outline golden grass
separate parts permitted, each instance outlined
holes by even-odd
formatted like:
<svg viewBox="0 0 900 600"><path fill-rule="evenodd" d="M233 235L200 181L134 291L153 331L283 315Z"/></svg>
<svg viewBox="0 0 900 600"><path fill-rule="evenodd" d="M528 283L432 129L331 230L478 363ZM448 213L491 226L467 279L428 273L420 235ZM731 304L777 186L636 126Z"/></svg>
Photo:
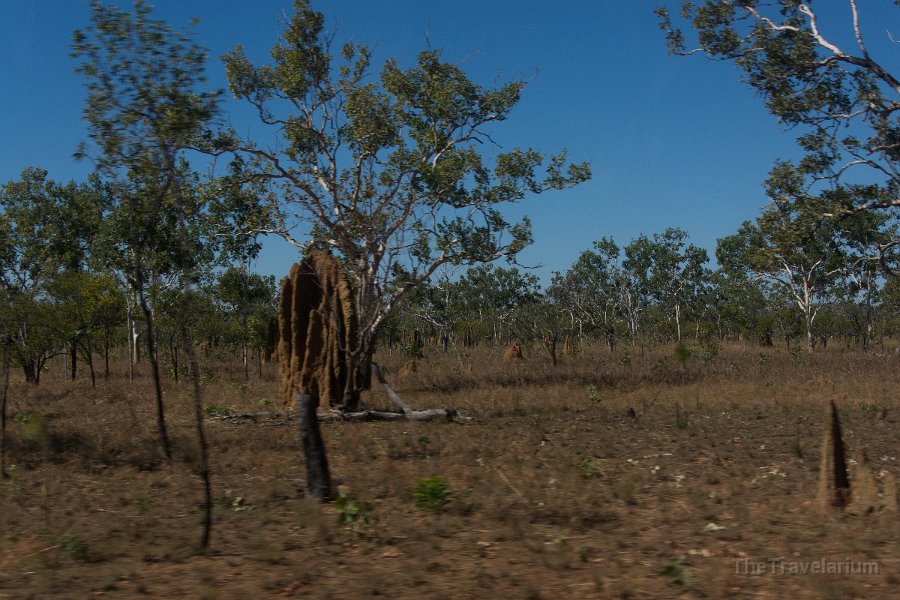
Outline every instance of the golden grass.
<svg viewBox="0 0 900 600"><path fill-rule="evenodd" d="M898 473L898 358L831 349L811 357L781 349L727 346L714 351L698 347L684 369L674 359L672 348L607 350L588 346L554 366L537 345L521 361L503 363L503 348L429 351L401 378L404 355L385 353L378 358L405 401L415 408L453 407L474 418L472 423L323 423L332 472L347 496L371 506L372 526L339 525L337 506L308 504L302 497L304 467L296 427L275 414L245 421L208 419L216 510L211 552L198 555L202 499L188 385L166 381L165 395L176 458L166 463L157 447L151 388L145 372L129 385L124 364L117 364L110 382L68 382L64 363L53 364L38 388L12 382L9 462L17 466L0 493L0 597L87 597L93 594L205 597L354 597L447 598L504 595L512 598L659 597L892 597L898 583L898 524L896 512L822 515L815 502L823 408L832 398L838 404L850 460L866 445L872 474L882 487ZM238 363L205 364L204 403L217 414L278 411L276 365L267 365L262 378L243 383ZM737 561L763 561L776 557L798 561L876 561L881 569L874 575L748 575ZM455 495L444 511L436 514L416 509L413 491L418 479L444 476ZM374 390L362 400L373 409L392 407L382 390Z"/></svg>

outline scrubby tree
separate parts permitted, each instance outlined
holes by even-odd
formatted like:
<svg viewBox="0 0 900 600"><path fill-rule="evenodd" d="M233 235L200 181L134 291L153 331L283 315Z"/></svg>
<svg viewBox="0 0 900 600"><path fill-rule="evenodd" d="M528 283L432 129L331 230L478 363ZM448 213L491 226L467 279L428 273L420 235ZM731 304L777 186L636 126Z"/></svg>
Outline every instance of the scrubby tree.
<svg viewBox="0 0 900 600"><path fill-rule="evenodd" d="M682 341L682 326L685 311L696 303L708 278L708 272L705 267L708 257L705 249L686 243L687 233L679 228L669 228L660 234L654 234L652 239L643 234L626 246L624 250L626 258L624 263L625 269L634 275L641 289L653 299L657 307L662 310L675 325L676 340Z"/></svg>
<svg viewBox="0 0 900 600"><path fill-rule="evenodd" d="M548 190L568 188L591 176L587 164L569 164L564 154L548 158L531 148L498 152L491 166L485 148L494 145L495 125L507 118L519 100L525 84L518 80L492 89L477 84L436 50L421 51L414 65L405 69L397 60L388 60L375 75L368 47L347 43L333 56L323 17L304 0L298 0L280 42L272 48L272 65L254 66L240 46L224 57L229 87L236 97L249 103L280 140L271 146L239 139L233 134L213 144L259 161L257 177L280 185L272 207L277 226L268 229L302 249L325 247L339 256L352 279L360 326L352 360L359 386L368 388L375 341L389 316L409 291L430 278L441 266L480 263L514 256L531 241L530 222L508 223L499 207Z"/></svg>
<svg viewBox="0 0 900 600"><path fill-rule="evenodd" d="M749 279L768 281L783 288L789 294L804 317L808 351L812 353L815 342L814 323L820 307L848 265L846 252L840 243L837 221L820 216L831 205L825 198L807 195L804 191L802 179L797 176L795 171L786 166L785 170L770 179L767 187L772 203L755 221L746 221L736 234L719 240L717 255L719 262L733 271L744 269Z"/></svg>
<svg viewBox="0 0 900 600"><path fill-rule="evenodd" d="M53 297L64 285L66 280L73 281L85 272L90 255L89 246L99 229L102 218L105 195L97 179L93 178L87 183L60 184L49 179L46 171L34 167L23 171L19 180L6 183L0 189L0 282L5 291L9 307L5 329L14 342L12 357L23 368L27 382L38 383L43 366L50 357L68 347L74 369L76 354L86 332L68 317Z"/></svg>
<svg viewBox="0 0 900 600"><path fill-rule="evenodd" d="M202 211L187 159L187 151L196 146L218 111L219 92L204 90L206 51L194 43L187 32L173 30L167 23L151 18L151 7L141 0L136 0L132 14L94 0L91 25L74 33L73 56L81 60L77 69L85 78L88 94L84 115L92 143L79 149L77 156L91 156L112 187L115 203L111 209L122 234L120 242L122 271L137 295L144 316L156 395L157 417L161 445L167 457L172 457L166 428L152 311L145 292L155 276L154 262L161 257L169 257L185 293L189 293L203 244L192 231ZM195 410L206 499L205 524L201 546L208 546L212 505L199 388L199 373L193 364ZM187 349L194 346L185 339Z"/></svg>
<svg viewBox="0 0 900 600"><path fill-rule="evenodd" d="M557 306L568 314L574 328L583 336L587 333L594 334L600 331L609 349L613 347L619 323L624 317L627 321L630 333L634 334L637 329L638 306L633 302L627 276L620 263L620 249L612 238L604 238L593 243L593 249L583 251L568 272L554 274L547 293Z"/></svg>

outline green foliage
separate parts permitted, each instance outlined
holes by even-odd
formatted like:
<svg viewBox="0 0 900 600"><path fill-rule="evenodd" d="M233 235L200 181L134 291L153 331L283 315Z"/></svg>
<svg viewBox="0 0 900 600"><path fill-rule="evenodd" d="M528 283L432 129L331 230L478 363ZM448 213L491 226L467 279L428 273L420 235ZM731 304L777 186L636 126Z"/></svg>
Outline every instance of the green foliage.
<svg viewBox="0 0 900 600"><path fill-rule="evenodd" d="M229 416L233 414L232 410L227 408L213 405L209 405L204 408L204 412L208 415L215 417L225 417Z"/></svg>
<svg viewBox="0 0 900 600"><path fill-rule="evenodd" d="M577 469L581 477L588 479L593 479L601 476L600 463L598 459L593 457L586 457L579 461L577 465Z"/></svg>
<svg viewBox="0 0 900 600"><path fill-rule="evenodd" d="M88 558L88 548L86 542L76 533L70 532L65 534L60 541L60 548L67 554L74 559L80 561L86 561Z"/></svg>
<svg viewBox="0 0 900 600"><path fill-rule="evenodd" d="M784 181L787 174L795 191L787 196L790 203L815 195L809 189L823 190L828 202L819 208L818 216L835 215L852 219L862 213L896 207L900 154L896 149L898 123L894 105L899 79L891 72L892 62L879 59L865 42L866 30L858 24L865 19L866 8L853 3L848 14L822 12L817 16L819 5L786 0L768 3L707 1L683 4L680 17L675 19L666 7L656 9L671 52L678 54L701 52L715 60L731 60L744 72L744 79L765 101L767 109L782 123L798 132L797 143L805 155L793 164L778 162L771 176ZM834 32L854 27L858 43L847 44L830 39ZM886 233L887 243L899 239L895 224ZM829 23L825 20L839 14L849 22ZM684 30L694 30L696 41L689 42ZM794 240L802 242L806 235L800 230ZM886 263L896 263L897 256L894 252ZM801 244L795 243L795 252L803 252ZM785 249L790 245L787 235L783 237ZM878 227L868 227L869 232L878 232Z"/></svg>
<svg viewBox="0 0 900 600"><path fill-rule="evenodd" d="M17 465L12 464L7 466L5 477L2 477L3 481L3 486L2 491L5 493L14 493L20 490L20 487L14 478L17 471Z"/></svg>
<svg viewBox="0 0 900 600"><path fill-rule="evenodd" d="M373 507L371 503L357 499L353 496L341 493L335 502L335 507L338 512L337 519L340 524L349 526L351 530L358 532L365 528L371 527L374 523L374 519L371 514Z"/></svg>
<svg viewBox="0 0 900 600"><path fill-rule="evenodd" d="M44 413L26 412L19 412L14 415L14 421L22 424L24 438L43 447L49 445L50 441L50 436L48 416Z"/></svg>
<svg viewBox="0 0 900 600"><path fill-rule="evenodd" d="M141 513L148 513L155 500L153 495L149 493L146 493L139 496L135 499L135 503Z"/></svg>
<svg viewBox="0 0 900 600"><path fill-rule="evenodd" d="M587 386L586 391L589 399L593 402L599 402L599 391L596 385L591 384Z"/></svg>
<svg viewBox="0 0 900 600"><path fill-rule="evenodd" d="M423 478L417 481L413 494L418 508L434 512L440 512L447 504L453 500L454 494L445 479L439 476L432 476Z"/></svg>
<svg viewBox="0 0 900 600"><path fill-rule="evenodd" d="M489 159L482 146L518 104L524 85L520 80L489 88L472 81L458 65L444 61L439 51L431 49L420 52L413 66L405 69L392 58L376 69L369 48L349 42L330 54L332 42L323 17L304 0L295 0L295 12L288 19L281 41L271 49L272 64L255 66L240 45L223 57L229 88L235 97L250 104L280 140L274 145L262 145L225 131L218 141L245 159L248 173L281 187L271 205L272 229L302 248L326 247L346 259L344 264L357 287L361 384L368 385L368 357L383 323L412 289L429 279L442 265L479 264L502 257L513 258L531 242L531 221L509 222L499 208L534 194L571 187L590 178L589 165L569 163L564 153L547 157L534 150L510 149Z"/></svg>
<svg viewBox="0 0 900 600"><path fill-rule="evenodd" d="M713 362L719 354L721 349L720 345L715 338L710 338L705 341L702 350L702 360L707 365Z"/></svg>
<svg viewBox="0 0 900 600"><path fill-rule="evenodd" d="M879 414L880 410L878 406L873 403L868 402L864 400L858 401L858 406L861 412L869 419L875 419Z"/></svg>
<svg viewBox="0 0 900 600"><path fill-rule="evenodd" d="M803 459L805 456L805 452L802 445L801 441L798 439L794 439L791 446L791 450L794 455L798 458Z"/></svg>
<svg viewBox="0 0 900 600"><path fill-rule="evenodd" d="M661 575L668 577L673 584L687 586L693 584L695 578L691 570L686 566L688 562L686 556L681 556L676 559L664 565L660 571Z"/></svg>
<svg viewBox="0 0 900 600"><path fill-rule="evenodd" d="M674 357L676 361L682 368L686 368L688 362L694 354L691 348L682 342L679 342L674 349Z"/></svg>

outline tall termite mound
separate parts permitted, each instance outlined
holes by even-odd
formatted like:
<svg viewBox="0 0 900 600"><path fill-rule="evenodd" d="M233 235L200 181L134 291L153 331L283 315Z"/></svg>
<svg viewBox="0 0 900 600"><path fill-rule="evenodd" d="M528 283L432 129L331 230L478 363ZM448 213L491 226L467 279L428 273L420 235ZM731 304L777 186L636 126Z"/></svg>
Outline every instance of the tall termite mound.
<svg viewBox="0 0 900 600"><path fill-rule="evenodd" d="M830 401L830 407L826 410L826 422L824 430L821 454L818 496L819 503L825 508L834 506L843 508L849 500L850 492L850 486L846 463L845 452L838 411L834 401Z"/></svg>
<svg viewBox="0 0 900 600"><path fill-rule="evenodd" d="M897 479L893 473L883 470L876 475L869 457L867 448L862 448L858 453L851 479L848 475L845 446L843 441L838 409L832 400L827 411L820 465L818 500L823 508L835 507L846 510L849 515L865 515L876 512L897 510Z"/></svg>
<svg viewBox="0 0 900 600"><path fill-rule="evenodd" d="M279 334L278 351L282 399L289 406L293 404L296 392L326 399L331 407L354 406L359 393L354 382L352 363L355 353L357 322L349 283L339 261L327 252L313 251L301 262L292 266L289 276L282 281L279 314Z"/></svg>
<svg viewBox="0 0 900 600"><path fill-rule="evenodd" d="M278 348L281 391L282 398L288 406L295 404L302 443L307 464L307 496L321 500L328 499L333 495L325 450L318 424L317 410L322 397L333 407L356 403L358 393L353 378L354 345L357 324L349 283L338 260L327 252L313 251L298 264L293 265L289 276L282 281L279 311L279 341Z"/></svg>

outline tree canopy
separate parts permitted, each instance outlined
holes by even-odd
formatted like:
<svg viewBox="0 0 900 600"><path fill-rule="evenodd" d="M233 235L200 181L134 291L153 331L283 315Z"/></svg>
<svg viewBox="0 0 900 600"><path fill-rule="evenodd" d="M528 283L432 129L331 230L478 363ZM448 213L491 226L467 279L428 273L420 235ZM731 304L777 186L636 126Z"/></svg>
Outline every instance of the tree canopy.
<svg viewBox="0 0 900 600"><path fill-rule="evenodd" d="M348 42L334 57L323 17L304 0L295 0L296 10L271 53L273 64L255 67L240 46L224 57L230 91L255 109L262 123L272 127L279 141L273 146L227 134L211 142L212 151L234 151L256 166L255 178L278 186L270 208L276 225L263 231L279 235L300 248L325 247L340 256L353 280L360 323L360 361L365 370L378 332L408 290L427 280L442 266L488 262L500 258L513 259L532 240L529 219L509 224L499 208L531 194L573 186L591 177L588 164L569 164L564 153L548 157L533 148L502 151L495 141L495 125L507 119L519 100L525 83L517 80L494 88L475 84L458 66L445 61L438 50L424 50L409 69L394 59L386 61L375 75L369 48ZM368 383L368 375L356 379Z"/></svg>

